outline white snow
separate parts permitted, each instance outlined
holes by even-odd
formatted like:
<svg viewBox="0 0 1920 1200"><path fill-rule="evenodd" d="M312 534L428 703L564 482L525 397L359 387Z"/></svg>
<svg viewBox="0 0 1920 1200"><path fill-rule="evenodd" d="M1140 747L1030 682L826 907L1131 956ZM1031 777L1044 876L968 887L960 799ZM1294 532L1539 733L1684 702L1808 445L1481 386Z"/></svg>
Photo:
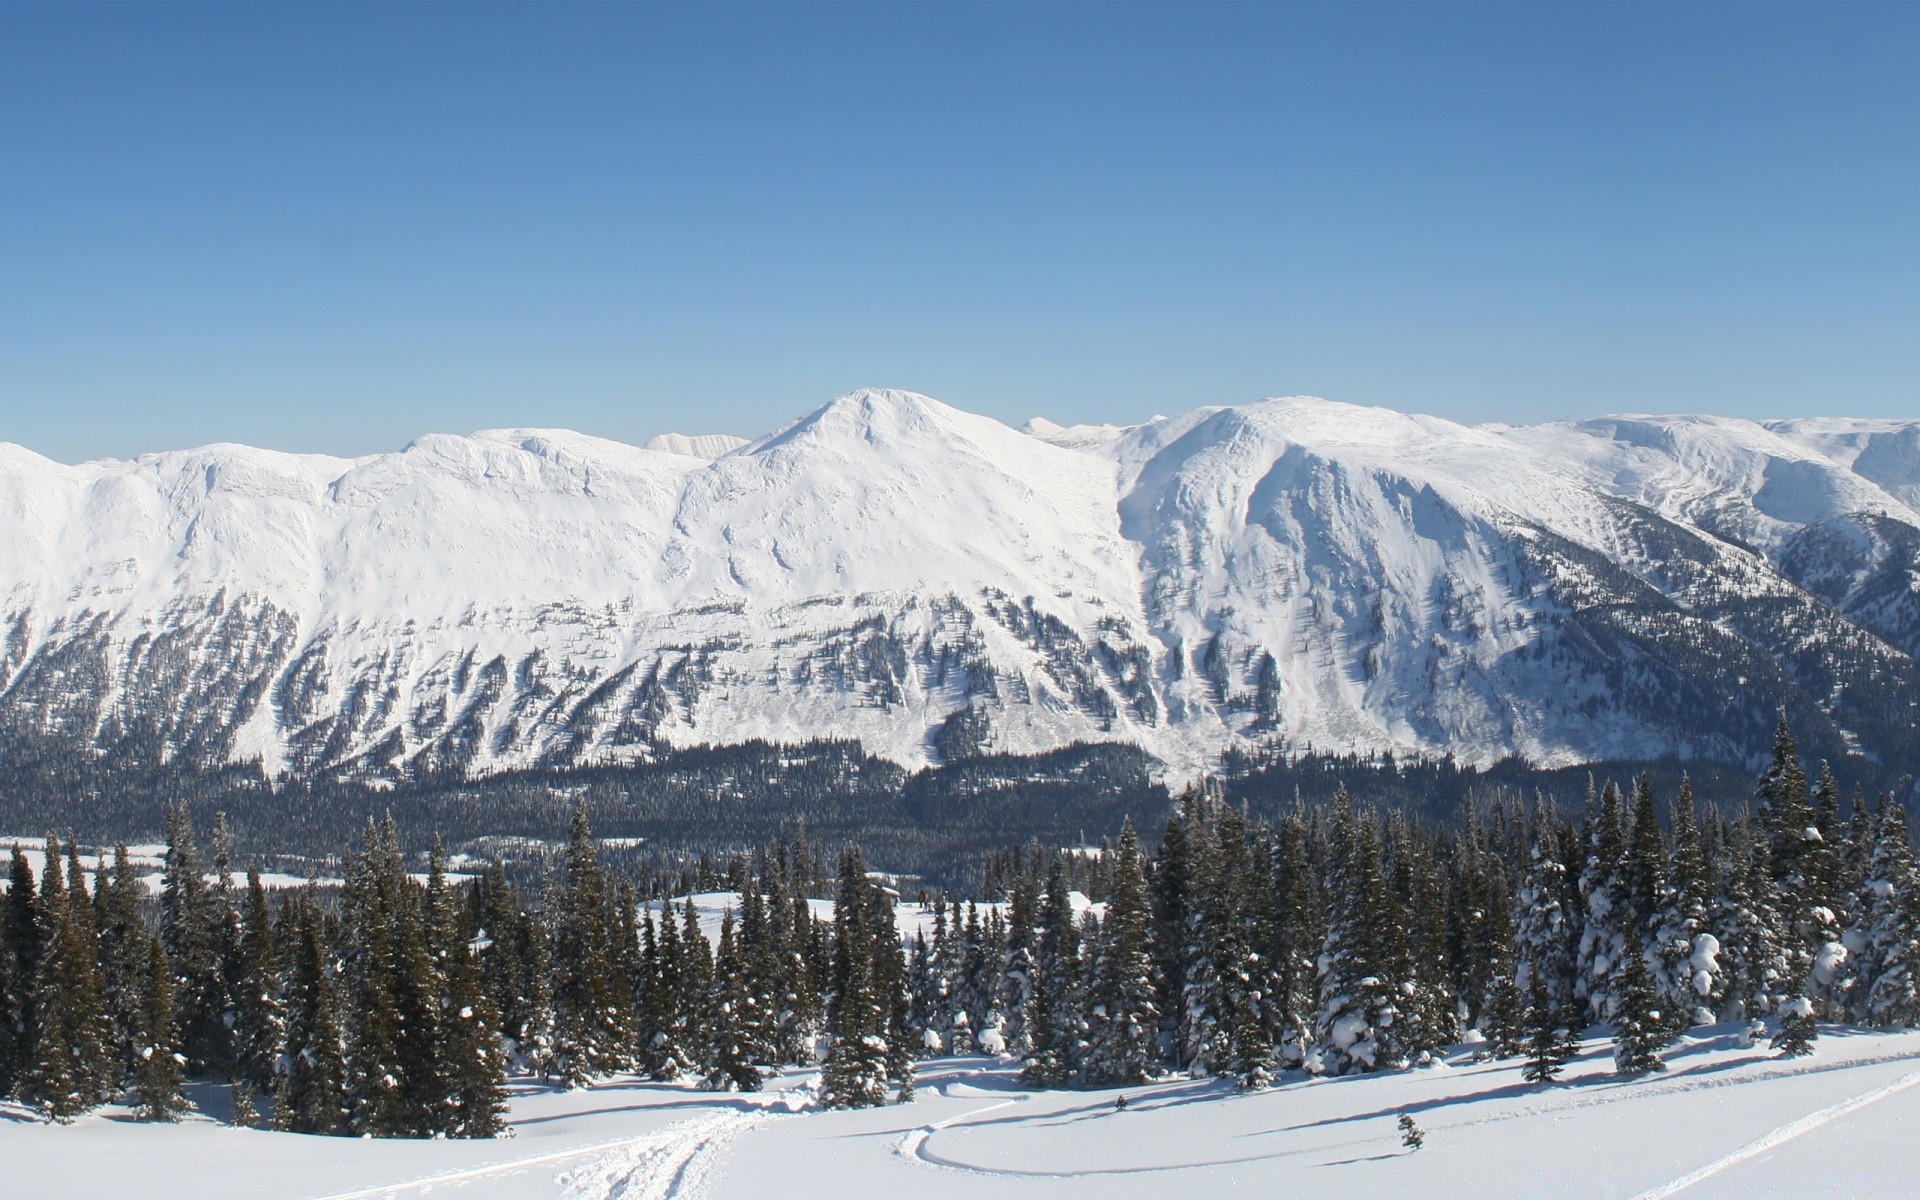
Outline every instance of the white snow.
<svg viewBox="0 0 1920 1200"><path fill-rule="evenodd" d="M1630 1083L1612 1074L1608 1044L1590 1040L1560 1085L1526 1085L1517 1065L1454 1057L1448 1070L1411 1070L1329 1080L1289 1075L1267 1092L1237 1096L1228 1082L1177 1080L1119 1091L1028 1092L1018 1086L1013 1065L975 1057L923 1063L916 1103L854 1112L818 1111L810 1072L788 1071L760 1095L722 1095L622 1078L570 1093L519 1083L512 1101L513 1138L489 1142L326 1139L225 1128L203 1114L225 1112L220 1089L191 1088L197 1111L177 1128L141 1125L116 1106L64 1128L41 1124L16 1106L0 1106L0 1162L9 1195L44 1200L121 1196L169 1200L406 1200L411 1197L756 1200L899 1196L925 1200L992 1197L1104 1200L1245 1194L1395 1200L1411 1195L1482 1200L1544 1195L1586 1197L1908 1196L1920 1148L1909 1132L1920 1116L1920 1035L1828 1029L1808 1059L1778 1060L1731 1025L1695 1031L1668 1052L1669 1072ZM1405 1151L1395 1122L1406 1111L1427 1134L1423 1150Z"/></svg>
<svg viewBox="0 0 1920 1200"><path fill-rule="evenodd" d="M403 758L444 740L470 708L481 732L475 770L528 766L563 743L584 760L621 761L647 752L620 717L644 711L651 735L679 744L839 735L911 767L928 761L930 730L965 706L989 709L991 749L1028 752L1077 739L1135 741L1185 775L1230 745L1280 736L1299 748L1451 754L1480 764L1518 753L1552 765L1632 751L1678 736L1597 704L1528 659L1557 610L1517 565L1515 546L1548 533L1642 574L1653 571L1616 511L1622 498L1701 530L1743 588L1789 588L1759 557L1809 525L1880 513L1920 528L1920 422L1749 422L1726 418L1629 416L1532 426L1481 426L1301 397L1194 410L1132 426L1004 425L905 391L851 392L758 441L664 435L643 448L553 429L422 436L402 451L352 460L220 446L70 467L0 444L0 698L41 651L96 628L123 663L145 635L187 628L185 680L140 683L182 693L181 737L250 669L311 689L296 702L254 706L229 752L280 769L296 763L292 734L363 693L390 697L355 716L339 764L396 740ZM15 718L89 736L139 713L138 674L111 670L105 696L25 710ZM1264 656L1273 656L1273 713L1249 710ZM1035 622L1079 639L1053 655L1036 643ZM238 645L215 629L225 618L246 627ZM475 682L496 661L498 693Z"/></svg>

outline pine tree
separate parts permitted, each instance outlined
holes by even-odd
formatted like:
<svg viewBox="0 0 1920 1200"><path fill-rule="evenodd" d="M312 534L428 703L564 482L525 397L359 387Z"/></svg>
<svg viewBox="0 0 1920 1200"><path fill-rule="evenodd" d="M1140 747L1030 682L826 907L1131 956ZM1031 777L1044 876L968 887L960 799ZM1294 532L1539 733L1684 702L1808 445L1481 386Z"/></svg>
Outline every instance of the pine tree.
<svg viewBox="0 0 1920 1200"><path fill-rule="evenodd" d="M346 1119L345 1068L338 996L329 973L320 914L310 897L295 904L291 926L293 935L286 987L286 1016L275 1096L274 1128L313 1135L343 1133Z"/></svg>
<svg viewBox="0 0 1920 1200"><path fill-rule="evenodd" d="M1316 1024L1316 1046L1307 1065L1317 1073L1338 1075L1404 1065L1408 1049L1398 1025L1412 972L1405 936L1406 915L1383 878L1379 844L1372 820L1359 820L1342 795L1336 812L1335 838L1329 851L1333 864L1326 888L1330 904L1328 931L1322 954L1319 984L1321 1007Z"/></svg>
<svg viewBox="0 0 1920 1200"><path fill-rule="evenodd" d="M434 1074L444 1092L435 1131L455 1138L489 1138L505 1129L507 1050L499 1030L500 1016L487 989L460 906L452 902L445 880L443 855L436 846L430 873L428 914L431 925L429 938L442 996Z"/></svg>
<svg viewBox="0 0 1920 1200"><path fill-rule="evenodd" d="M1750 820L1743 815L1722 839L1721 892L1714 908L1713 931L1725 955L1726 998L1722 1013L1729 1018L1759 1019L1775 1011L1790 976L1785 931L1774 901L1775 891L1771 868L1771 853L1767 839L1757 834Z"/></svg>
<svg viewBox="0 0 1920 1200"><path fill-rule="evenodd" d="M1602 791L1597 808L1590 808L1586 840L1588 854L1578 883L1583 907L1574 996L1585 1004L1588 1020L1610 1024L1618 1013L1630 940L1637 943L1637 923L1626 876L1627 832L1622 801L1617 787L1610 780Z"/></svg>
<svg viewBox="0 0 1920 1200"><path fill-rule="evenodd" d="M1117 856L1114 889L1108 900L1102 940L1091 992L1091 1042L1081 1071L1084 1082L1097 1087L1139 1085L1157 1074L1159 1053L1158 1014L1155 1002L1150 935L1150 916L1144 860L1130 819L1123 826Z"/></svg>
<svg viewBox="0 0 1920 1200"><path fill-rule="evenodd" d="M0 1099L15 1094L24 1080L38 1035L34 999L42 952L43 925L38 912L38 890L30 866L18 844L12 846L9 881L4 910L0 915Z"/></svg>
<svg viewBox="0 0 1920 1200"><path fill-rule="evenodd" d="M273 1085L274 1066L283 1034L285 1016L279 984L279 953L274 941L273 918L258 869L248 870L246 908L238 946L238 967L235 976L234 1078L237 1091L269 1091Z"/></svg>
<svg viewBox="0 0 1920 1200"><path fill-rule="evenodd" d="M105 1009L98 948L84 878L75 856L63 876L59 842L49 837L39 907L44 955L39 965L32 1004L36 1015L35 1040L20 1089L22 1096L56 1122L65 1123L97 1106L112 1082L111 1025Z"/></svg>
<svg viewBox="0 0 1920 1200"><path fill-rule="evenodd" d="M156 936L148 941L149 970L140 992L143 1001L138 1062L134 1074L134 1088L138 1101L138 1113L144 1121L176 1122L188 1107L182 1091L184 1057L179 1052L176 1038L172 974L160 941Z"/></svg>
<svg viewBox="0 0 1920 1200"><path fill-rule="evenodd" d="M1782 1057L1797 1057L1811 1054L1817 1037L1814 1003L1805 995L1805 978L1779 1006L1779 1028L1771 1043L1772 1047L1780 1052Z"/></svg>
<svg viewBox="0 0 1920 1200"><path fill-rule="evenodd" d="M1529 867L1513 902L1514 986L1519 995L1529 996L1536 985L1542 989L1555 1012L1569 1009L1573 994L1574 953L1578 935L1573 917L1564 899L1568 891L1567 871L1555 852L1557 821L1544 806L1536 818Z"/></svg>
<svg viewBox="0 0 1920 1200"><path fill-rule="evenodd" d="M1050 866L1036 943L1031 1011L1028 1018L1032 1046L1022 1072L1023 1080L1037 1087L1060 1087L1070 1080L1077 1068L1080 1033L1076 1001L1079 989L1079 933L1073 913L1062 859L1057 855Z"/></svg>
<svg viewBox="0 0 1920 1200"><path fill-rule="evenodd" d="M1719 961L1722 948L1718 937L1709 928L1709 878L1696 818L1696 804L1690 780L1683 778L1669 818L1672 833L1664 884L1652 922L1652 949L1658 968L1654 986L1672 1033L1693 1025L1713 1023L1726 998L1725 968Z"/></svg>
<svg viewBox="0 0 1920 1200"><path fill-rule="evenodd" d="M117 847L111 876L101 866L95 892L99 921L100 957L116 1075L130 1080L139 1067L148 1024L146 992L151 968L150 933L139 911L143 890L136 876L125 844Z"/></svg>
<svg viewBox="0 0 1920 1200"><path fill-rule="evenodd" d="M1030 876L1022 875L1016 882L1009 896L1002 967L997 985L997 1007L1001 1017L1002 1053L1023 1061L1032 1052L1033 972L1033 954L1036 942L1035 924L1040 903L1038 887Z"/></svg>
<svg viewBox="0 0 1920 1200"><path fill-rule="evenodd" d="M1522 1071L1524 1080L1535 1083L1550 1083L1556 1080L1577 1049L1577 1037L1569 1027L1561 1008L1555 1005L1541 977L1536 976L1531 980L1526 1006L1522 1015L1527 1062Z"/></svg>
<svg viewBox="0 0 1920 1200"><path fill-rule="evenodd" d="M705 999L706 1014L703 1041L706 1051L703 1085L710 1090L753 1092L761 1089L763 1079L756 1063L765 1053L754 1040L760 1025L749 983L745 956L737 938L731 909L723 917L716 956L714 980Z"/></svg>
<svg viewBox="0 0 1920 1200"><path fill-rule="evenodd" d="M162 892L162 936L168 960L175 973L179 1028L190 1075L198 1075L222 1069L228 1059L227 1007L212 906L206 883L206 874L190 819L184 808L174 807L168 813L168 837Z"/></svg>
<svg viewBox="0 0 1920 1200"><path fill-rule="evenodd" d="M1617 1071L1624 1076L1633 1077L1664 1070L1665 1064L1658 1051L1667 1044L1666 1020L1660 1010L1643 954L1636 950L1630 950L1624 967L1616 1025L1614 1057Z"/></svg>
<svg viewBox="0 0 1920 1200"><path fill-rule="evenodd" d="M1847 941L1855 948L1859 966L1854 1014L1865 1023L1901 1027L1920 1025L1920 912L1916 908L1920 885L1909 845L1905 811L1882 796L1878 814L1866 832L1871 844L1855 904L1856 919Z"/></svg>
<svg viewBox="0 0 1920 1200"><path fill-rule="evenodd" d="M568 1088L579 1087L622 1066L620 1015L609 987L610 967L605 891L583 803L575 809L567 858L567 878L555 919L553 1000L556 1019L554 1062L557 1079Z"/></svg>
<svg viewBox="0 0 1920 1200"><path fill-rule="evenodd" d="M834 925L832 972L834 986L828 998L828 1031L832 1042L822 1073L822 1101L828 1108L859 1108L885 1104L888 1076L885 1007L876 992L871 941L864 918L871 888L858 849L849 849L842 855Z"/></svg>

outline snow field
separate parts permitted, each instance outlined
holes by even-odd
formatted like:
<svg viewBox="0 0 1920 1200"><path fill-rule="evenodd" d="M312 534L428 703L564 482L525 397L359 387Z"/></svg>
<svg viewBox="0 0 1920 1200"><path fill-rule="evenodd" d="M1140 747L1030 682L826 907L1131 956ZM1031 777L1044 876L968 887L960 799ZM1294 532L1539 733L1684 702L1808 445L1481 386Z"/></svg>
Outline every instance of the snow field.
<svg viewBox="0 0 1920 1200"><path fill-rule="evenodd" d="M1670 1072L1630 1083L1612 1073L1608 1042L1590 1039L1560 1085L1524 1084L1517 1063L1475 1062L1461 1054L1444 1066L1332 1080L1289 1075L1270 1091L1239 1096L1222 1081L1182 1079L1126 1090L1127 1110L1115 1110L1116 1090L1029 1092L1017 1086L1013 1064L968 1057L923 1063L916 1103L843 1113L813 1109L812 1072L786 1071L758 1095L725 1095L622 1078L569 1094L522 1081L513 1090L511 1139L486 1142L368 1141L236 1130L218 1123L220 1091L191 1087L198 1111L179 1127L141 1125L116 1105L63 1128L42 1124L14 1105L0 1106L0 1192L10 1200L141 1197L157 1200L409 1200L426 1195L474 1200L746 1200L867 1197L1175 1198L1246 1194L1349 1198L1570 1196L1620 1198L1912 1195L1920 1169L1920 1035L1827 1029L1810 1059L1781 1060L1725 1025L1697 1031L1669 1051ZM1406 1151L1395 1123L1405 1111L1426 1131L1425 1149Z"/></svg>

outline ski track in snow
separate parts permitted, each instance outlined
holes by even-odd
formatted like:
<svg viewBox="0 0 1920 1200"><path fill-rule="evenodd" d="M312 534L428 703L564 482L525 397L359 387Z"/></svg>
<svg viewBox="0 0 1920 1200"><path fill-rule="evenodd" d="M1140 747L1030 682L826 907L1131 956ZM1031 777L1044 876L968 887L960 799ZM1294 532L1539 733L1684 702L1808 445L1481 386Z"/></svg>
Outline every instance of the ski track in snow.
<svg viewBox="0 0 1920 1200"><path fill-rule="evenodd" d="M773 1118L777 1107L791 1114L806 1102L812 1085L751 1098L752 1109L723 1111L713 1116L682 1122L648 1134L582 1146L332 1194L314 1200L380 1200L442 1185L595 1155L602 1156L557 1178L568 1200L696 1200L704 1194L719 1151L740 1133Z"/></svg>
<svg viewBox="0 0 1920 1200"><path fill-rule="evenodd" d="M935 1135L971 1119L1031 1097L1002 1101L909 1131L896 1148L897 1153L931 1167L980 1176L1012 1178L1066 1178L1168 1173L1268 1161L1400 1141L1397 1127L1382 1133L1257 1154L1186 1162L1068 1170L1029 1169L1001 1167L950 1158L935 1151L930 1144ZM1812 1064L1761 1070L1731 1079L1689 1078L1691 1072L1675 1072L1662 1080L1641 1081L1594 1096L1570 1096L1563 1102L1530 1105L1514 1110L1430 1126L1429 1133L1494 1124L1555 1113L1627 1102L1637 1097L1711 1090L1773 1081L1832 1070L1865 1067L1913 1059L1913 1054L1903 1053L1852 1060L1841 1064ZM1798 1119L1695 1171L1637 1196L1632 1200L1660 1200L1725 1169L1853 1111L1920 1082L1920 1071L1914 1071L1894 1082ZM1339 1119L1341 1124L1367 1119L1366 1113ZM1384 1123L1401 1111L1396 1110L1375 1115Z"/></svg>
<svg viewBox="0 0 1920 1200"><path fill-rule="evenodd" d="M1772 1130L1744 1146L1691 1172L1636 1196L1633 1200L1664 1200L1699 1182L1857 1110L1920 1083L1920 1071L1913 1071L1888 1084L1819 1110Z"/></svg>

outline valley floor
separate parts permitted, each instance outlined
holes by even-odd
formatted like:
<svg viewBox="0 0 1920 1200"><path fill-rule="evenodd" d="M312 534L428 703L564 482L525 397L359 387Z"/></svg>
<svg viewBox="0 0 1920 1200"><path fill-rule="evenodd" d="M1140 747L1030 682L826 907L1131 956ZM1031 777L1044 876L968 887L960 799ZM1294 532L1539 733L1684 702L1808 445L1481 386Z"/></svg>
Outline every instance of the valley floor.
<svg viewBox="0 0 1920 1200"><path fill-rule="evenodd" d="M512 1138L487 1142L413 1142L329 1139L234 1129L217 1122L220 1093L191 1088L197 1114L178 1127L145 1126L112 1107L65 1128L44 1125L16 1106L0 1106L0 1193L9 1199L406 1200L428 1196L461 1200L762 1200L766 1197L902 1197L1168 1198L1248 1194L1353 1198L1563 1196L1624 1197L1909 1196L1920 1190L1920 1035L1825 1029L1813 1057L1784 1061L1725 1027L1700 1030L1669 1050L1667 1073L1628 1083L1612 1074L1609 1043L1591 1040L1563 1082L1545 1088L1522 1082L1518 1063L1470 1062L1348 1079L1287 1078L1268 1092L1239 1096L1221 1082L1180 1080L1126 1091L1127 1109L1116 1109L1117 1091L1026 1092L1010 1066L968 1057L923 1064L916 1103L855 1112L813 1110L814 1073L787 1072L756 1096L721 1095L621 1078L567 1094L527 1083L515 1088ZM1424 1149L1405 1150L1396 1123L1404 1111L1426 1132Z"/></svg>

